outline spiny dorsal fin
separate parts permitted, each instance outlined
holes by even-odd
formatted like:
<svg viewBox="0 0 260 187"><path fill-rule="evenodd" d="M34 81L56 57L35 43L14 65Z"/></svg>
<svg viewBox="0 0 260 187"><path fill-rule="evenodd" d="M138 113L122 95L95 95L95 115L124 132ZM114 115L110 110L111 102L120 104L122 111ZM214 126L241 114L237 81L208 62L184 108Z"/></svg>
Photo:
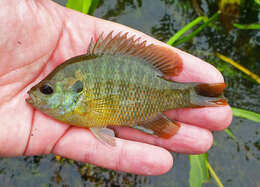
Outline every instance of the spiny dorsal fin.
<svg viewBox="0 0 260 187"><path fill-rule="evenodd" d="M112 34L114 32L110 32L104 39L102 33L99 37L95 43L92 39L88 49L88 55L92 55L99 56L106 54L116 55L119 54L138 57L142 59L151 64L165 75L171 76L175 76L179 74L182 70L182 61L179 55L171 50L165 47L157 45L151 44L146 46L146 41L140 43L140 37L135 40L135 36L127 38L128 33L123 34L120 32L113 37Z"/></svg>

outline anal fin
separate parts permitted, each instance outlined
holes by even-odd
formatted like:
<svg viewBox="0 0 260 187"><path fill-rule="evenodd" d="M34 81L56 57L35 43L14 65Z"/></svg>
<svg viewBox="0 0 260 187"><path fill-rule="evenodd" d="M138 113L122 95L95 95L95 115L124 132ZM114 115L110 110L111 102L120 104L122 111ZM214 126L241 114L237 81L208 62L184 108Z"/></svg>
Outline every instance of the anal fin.
<svg viewBox="0 0 260 187"><path fill-rule="evenodd" d="M166 138L166 139L170 138L176 134L180 127L180 124L167 118L164 114L160 113L158 113L155 117L150 120L144 121L137 125L139 125L147 129L151 129L153 132L153 134L158 136L162 138Z"/></svg>
<svg viewBox="0 0 260 187"><path fill-rule="evenodd" d="M113 130L106 128L90 128L91 131L96 138L100 141L106 145L109 145L114 147L116 145L115 140L115 135Z"/></svg>

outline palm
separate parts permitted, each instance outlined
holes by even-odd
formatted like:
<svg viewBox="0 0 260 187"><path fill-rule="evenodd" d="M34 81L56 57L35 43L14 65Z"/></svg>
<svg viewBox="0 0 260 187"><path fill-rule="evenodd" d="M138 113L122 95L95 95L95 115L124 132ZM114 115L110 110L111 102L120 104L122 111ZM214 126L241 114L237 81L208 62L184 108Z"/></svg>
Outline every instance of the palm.
<svg viewBox="0 0 260 187"><path fill-rule="evenodd" d="M7 25L0 29L0 46L0 145L0 155L5 156L34 155L54 153L77 160L93 163L104 167L142 174L158 174L166 172L172 165L171 155L164 149L150 145L121 139L117 139L117 147L109 148L98 142L87 129L74 128L58 122L31 108L25 101L28 89L34 85L51 71L60 63L73 56L86 52L90 39L97 36L102 32L108 33L112 30L129 32L134 33L151 42L162 44L158 41L124 26L80 14L60 7L50 1L43 0L35 1L15 1L5 0L0 2L0 6L6 6L0 9L6 11L0 15L0 25ZM209 130L220 130L229 125L231 118L231 112L229 107L221 107L217 108L184 109L168 112L169 117L183 122L179 133L169 140L165 140L150 136L133 129L124 128L116 129L119 137L146 142L164 147L170 150L185 153L200 153L208 150L212 143L212 136ZM223 80L220 74L210 66L187 54L179 52L184 60L184 73L174 79L182 81L196 81L219 82ZM14 14L9 14L15 5L18 11ZM200 68L192 68L191 63L196 63ZM204 69L204 73L198 72L198 69Z"/></svg>

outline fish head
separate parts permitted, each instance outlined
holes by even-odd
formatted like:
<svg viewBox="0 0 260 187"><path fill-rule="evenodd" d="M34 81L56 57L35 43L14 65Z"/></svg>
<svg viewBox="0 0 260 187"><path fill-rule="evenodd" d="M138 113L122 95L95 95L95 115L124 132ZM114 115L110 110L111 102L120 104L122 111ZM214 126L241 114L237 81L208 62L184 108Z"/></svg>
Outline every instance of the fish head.
<svg viewBox="0 0 260 187"><path fill-rule="evenodd" d="M74 109L76 106L83 91L83 83L81 80L77 80L72 78L65 78L58 80L54 78L50 79L46 78L38 84L33 87L28 91L29 97L26 101L35 108L47 114L48 115L57 119L63 116Z"/></svg>

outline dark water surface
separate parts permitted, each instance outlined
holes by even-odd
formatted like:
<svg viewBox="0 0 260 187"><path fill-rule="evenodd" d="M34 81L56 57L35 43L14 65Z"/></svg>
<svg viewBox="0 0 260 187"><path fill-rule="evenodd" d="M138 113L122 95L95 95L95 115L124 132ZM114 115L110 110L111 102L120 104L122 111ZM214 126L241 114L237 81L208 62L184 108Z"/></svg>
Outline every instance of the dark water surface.
<svg viewBox="0 0 260 187"><path fill-rule="evenodd" d="M188 155L174 154L175 160L175 164L173 169L165 175L153 177L147 177L112 171L86 164L65 160L57 162L54 155L29 157L5 158L0 159L0 186L118 186L166 186L188 186L189 168L190 170ZM242 30L234 29L228 32L220 21L216 21L214 24L207 28L190 42L177 47L203 59L218 67L220 71L224 74L228 87L225 93L229 100L229 102L232 106L249 110L260 113L260 85L237 70L230 65L226 64L214 56L215 52L219 52L235 60L256 74L260 75L260 31L254 30ZM235 187L242 186L251 187L260 186L260 124L247 120L235 117L230 128L238 140L233 140L224 132L214 132L215 144L209 152L209 161L225 186L230 186ZM186 0L100 0L101 4L95 13L95 16L127 25L143 32L165 42L177 31L192 20L197 17L191 2ZM246 24L249 23L260 23L260 8L253 7L253 0L247 1L241 9L241 14L238 22ZM218 8L217 1L207 1L201 0L201 8L206 15L211 16ZM203 186L217 186L213 178ZM58 1L64 5L63 0Z"/></svg>

